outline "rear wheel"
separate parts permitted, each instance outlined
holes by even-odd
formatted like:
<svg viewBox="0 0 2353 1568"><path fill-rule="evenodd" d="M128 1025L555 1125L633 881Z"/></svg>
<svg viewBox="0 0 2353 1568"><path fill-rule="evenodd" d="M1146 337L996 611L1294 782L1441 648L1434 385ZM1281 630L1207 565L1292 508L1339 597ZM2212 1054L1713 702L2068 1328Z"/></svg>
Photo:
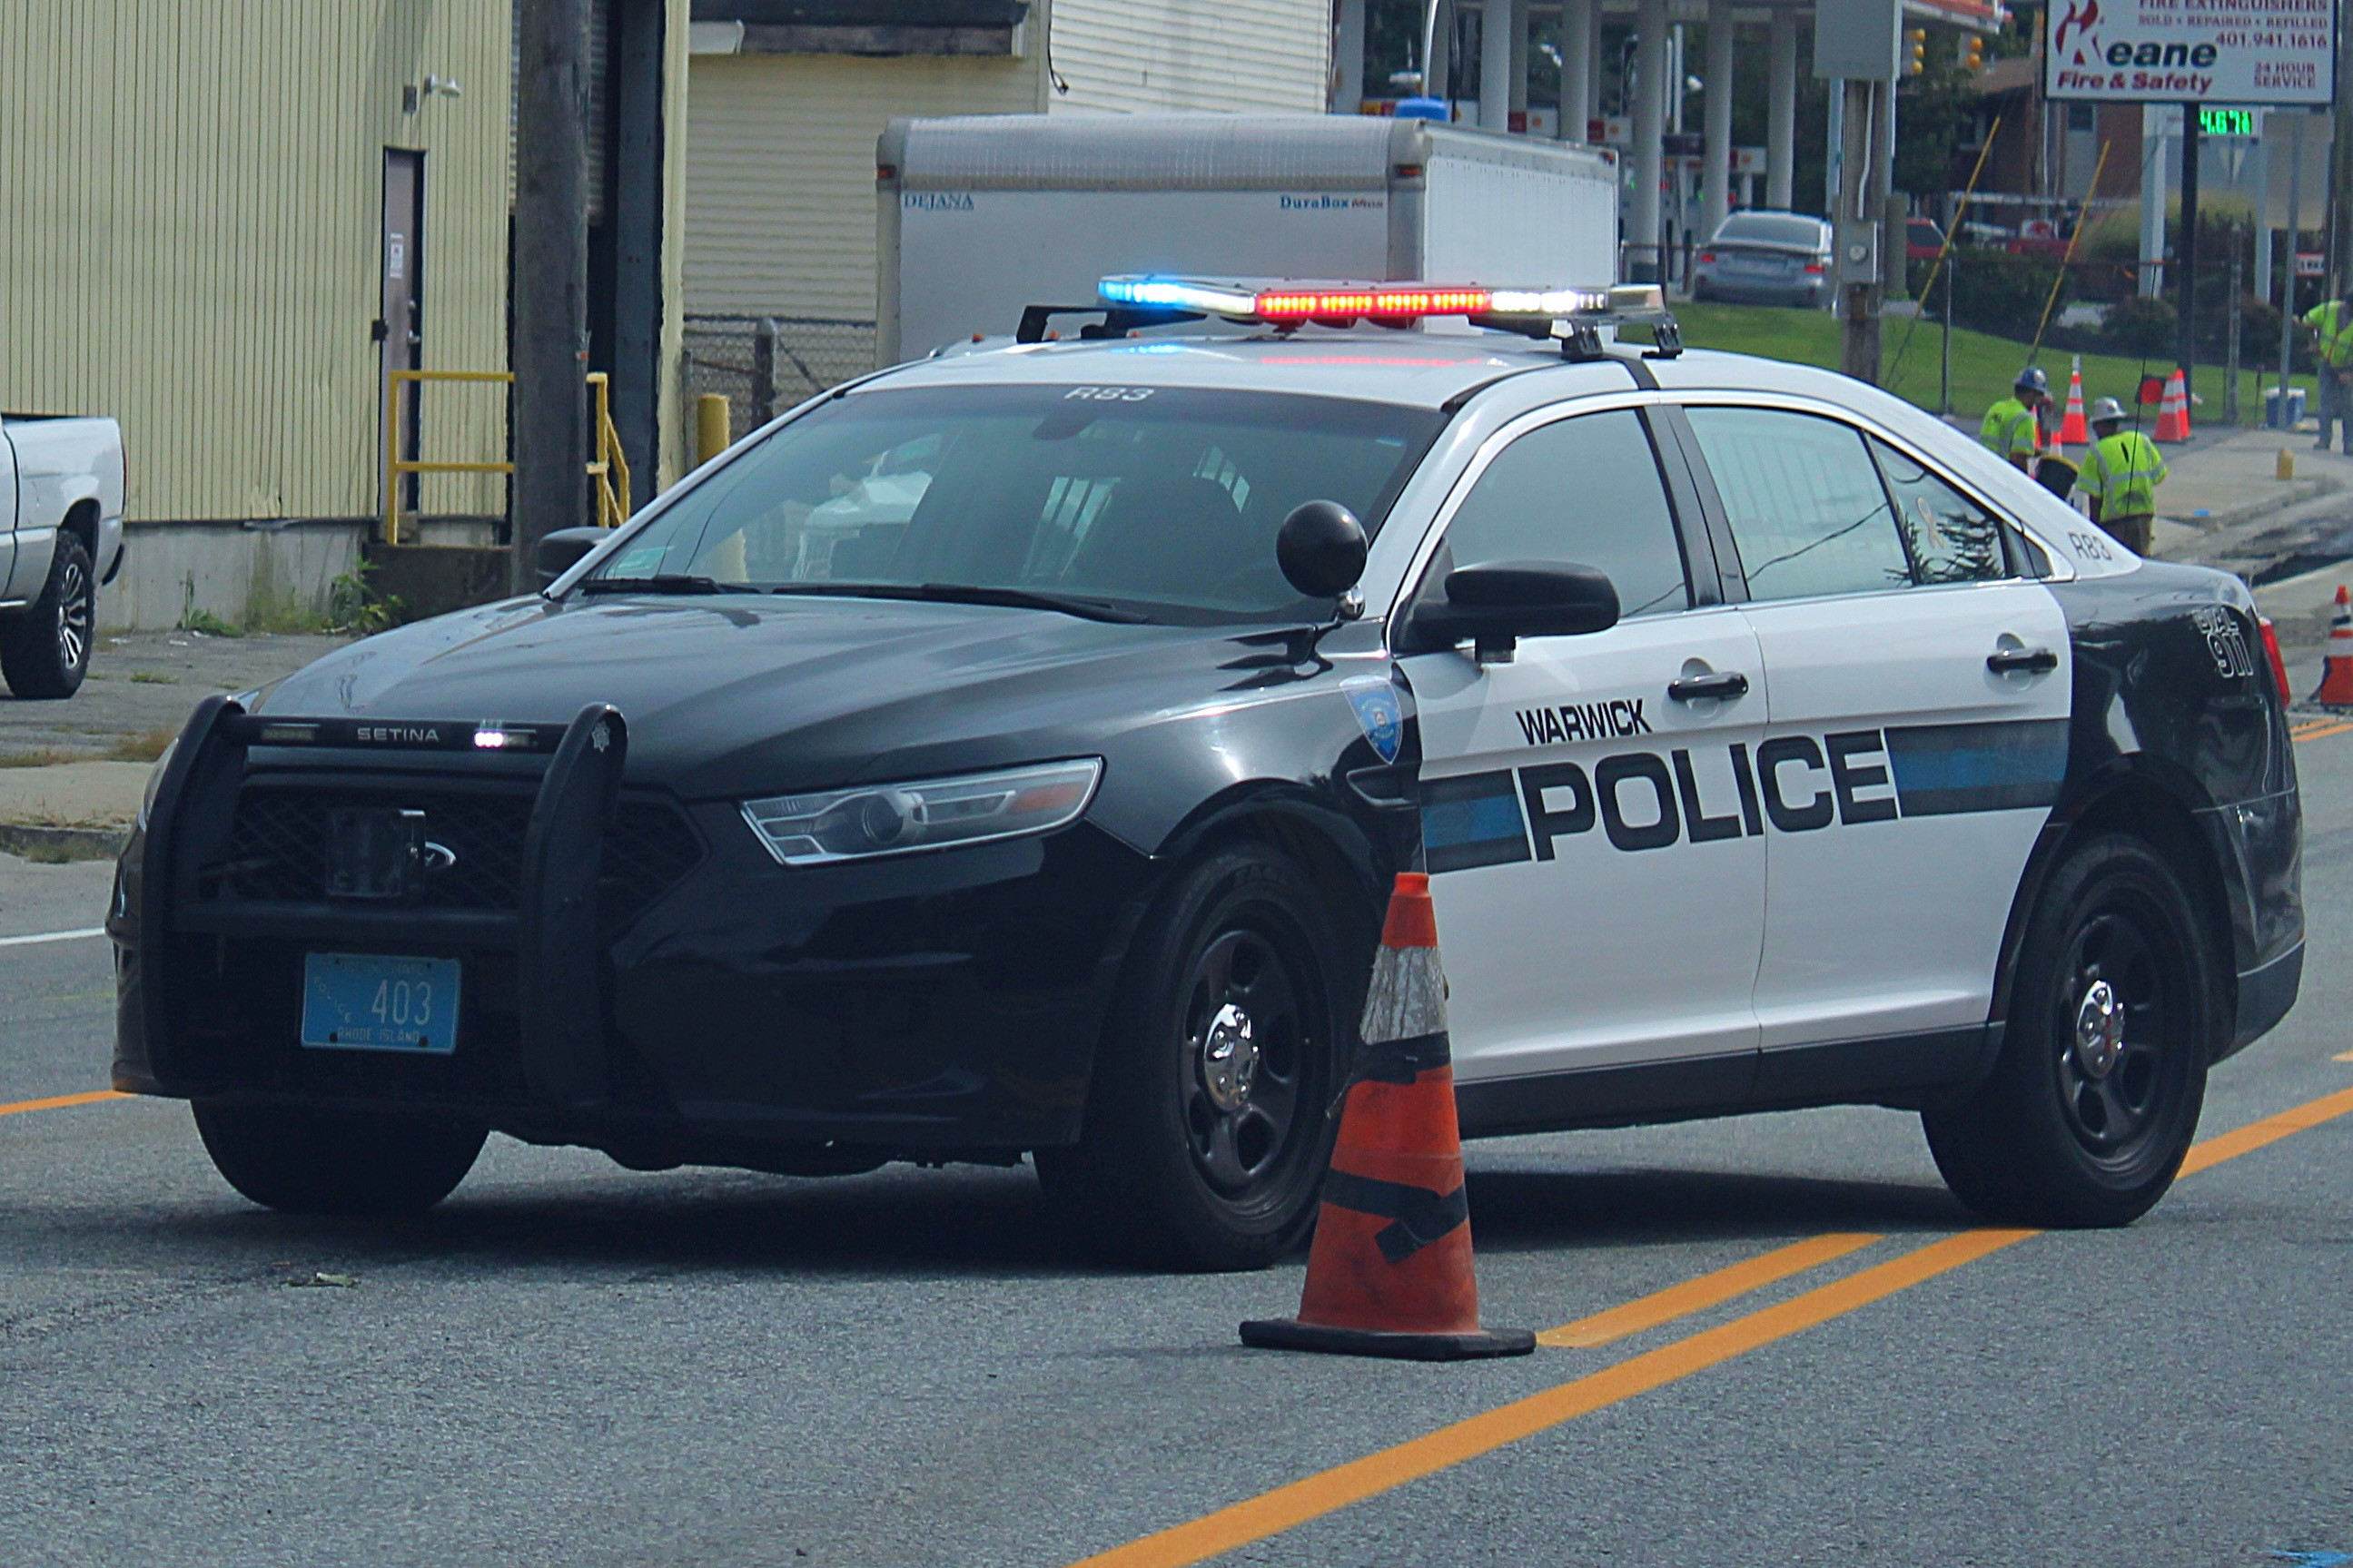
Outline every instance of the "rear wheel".
<svg viewBox="0 0 2353 1568"><path fill-rule="evenodd" d="M2128 1224L2148 1211L2168 1188L2196 1131L2220 1014L2215 961L2178 876L2145 843L2118 834L2086 841L2054 869L2026 931L2001 1058L1986 1083L1964 1101L1927 1111L1923 1119L1932 1153L1954 1194L1987 1218L2045 1226L2110 1226Z"/></svg>
<svg viewBox="0 0 2353 1568"><path fill-rule="evenodd" d="M89 551L77 535L58 533L49 577L39 598L24 614L0 624L0 671L13 695L23 700L69 699L78 690L87 674L94 633L95 582Z"/></svg>
<svg viewBox="0 0 2353 1568"><path fill-rule="evenodd" d="M1048 1197L1119 1249L1163 1265L1208 1270L1264 1268L1295 1248L1310 1229L1336 1124L1326 1113L1334 1094L1348 988L1341 982L1343 943L1313 885L1292 861L1259 848L1216 851L1182 871L1156 904L1125 970L1097 1062L1081 1143L1036 1152Z"/></svg>
<svg viewBox="0 0 2353 1568"><path fill-rule="evenodd" d="M482 1125L391 1114L318 1110L299 1107L198 1101L193 1107L197 1129L217 1170L238 1193L259 1205L294 1214L337 1215L393 1215L422 1213L448 1196L469 1173L487 1138Z"/></svg>

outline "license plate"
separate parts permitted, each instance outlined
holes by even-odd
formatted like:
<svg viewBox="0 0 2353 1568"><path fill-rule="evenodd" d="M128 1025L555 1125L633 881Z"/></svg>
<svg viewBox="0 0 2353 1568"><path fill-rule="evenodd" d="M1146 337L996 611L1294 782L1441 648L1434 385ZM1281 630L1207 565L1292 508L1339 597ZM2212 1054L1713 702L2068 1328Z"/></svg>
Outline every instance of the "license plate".
<svg viewBox="0 0 2353 1568"><path fill-rule="evenodd" d="M306 955L300 1044L311 1048L388 1051L446 1056L455 1048L460 987L460 965L458 961L403 956L312 953Z"/></svg>

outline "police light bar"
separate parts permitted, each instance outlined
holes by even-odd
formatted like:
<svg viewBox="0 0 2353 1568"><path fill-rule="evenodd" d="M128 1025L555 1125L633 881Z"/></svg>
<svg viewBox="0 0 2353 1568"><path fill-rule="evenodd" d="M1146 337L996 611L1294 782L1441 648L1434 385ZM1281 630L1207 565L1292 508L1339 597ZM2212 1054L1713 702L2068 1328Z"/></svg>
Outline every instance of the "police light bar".
<svg viewBox="0 0 2353 1568"><path fill-rule="evenodd" d="M1520 288L1425 283L1291 283L1262 285L1244 281L1117 275L1101 279L1098 295L1106 305L1187 310L1226 318L1282 323L1371 318L1398 321L1445 316L1555 319L1660 309L1663 300L1656 286L1602 289Z"/></svg>
<svg viewBox="0 0 2353 1568"><path fill-rule="evenodd" d="M1638 284L1593 289L1385 282L1225 279L1125 275L1102 278L1097 285L1103 322L1082 330L1081 337L1124 337L1136 328L1212 316L1236 322L1263 322L1284 331L1309 322L1343 326L1367 320L1390 327L1434 317L1463 317L1472 325L1558 342L1564 358L1581 361L1603 357L1602 327L1649 326L1655 340L1645 358L1673 358L1681 353L1680 330L1657 284ZM1050 316L1077 312L1080 307L1030 306L1025 312L1018 341L1026 344L1043 341Z"/></svg>

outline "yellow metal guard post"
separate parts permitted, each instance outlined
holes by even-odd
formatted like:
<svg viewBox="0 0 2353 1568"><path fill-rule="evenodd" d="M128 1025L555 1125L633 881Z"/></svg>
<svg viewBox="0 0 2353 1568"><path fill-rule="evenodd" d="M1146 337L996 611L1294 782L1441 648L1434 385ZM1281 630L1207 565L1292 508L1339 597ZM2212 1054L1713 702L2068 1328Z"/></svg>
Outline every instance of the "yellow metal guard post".
<svg viewBox="0 0 2353 1568"><path fill-rule="evenodd" d="M511 384L512 373L404 369L391 372L385 402L384 481L385 538L386 544L398 544L399 482L402 476L417 473L489 473L512 475L512 462L438 462L399 458L399 433L404 384L420 384L427 381Z"/></svg>
<svg viewBox="0 0 2353 1568"><path fill-rule="evenodd" d="M449 462L405 458L398 456L404 385L428 382L512 384L512 373L405 369L391 372L386 399L383 449L384 537L387 545L399 543L399 484L404 476L421 473L481 473L512 475L512 462ZM597 525L610 529L628 518L632 511L631 474L610 414L607 374L599 372L586 376L594 398L596 459L586 467L594 485Z"/></svg>
<svg viewBox="0 0 2353 1568"><path fill-rule="evenodd" d="M730 443L731 414L729 399L724 395L706 394L698 396L696 402L696 466L707 463L724 451Z"/></svg>
<svg viewBox="0 0 2353 1568"><path fill-rule="evenodd" d="M610 413L608 374L593 371L586 377L594 400L594 437L596 458L586 468L593 480L596 526L609 529L627 520L632 510L630 471Z"/></svg>

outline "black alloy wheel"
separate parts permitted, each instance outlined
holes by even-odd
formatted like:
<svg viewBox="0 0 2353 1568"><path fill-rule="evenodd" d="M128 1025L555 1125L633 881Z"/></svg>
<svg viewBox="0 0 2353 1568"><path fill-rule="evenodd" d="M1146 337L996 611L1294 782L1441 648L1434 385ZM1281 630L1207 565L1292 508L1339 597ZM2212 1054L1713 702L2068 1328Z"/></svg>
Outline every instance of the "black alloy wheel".
<svg viewBox="0 0 2353 1568"><path fill-rule="evenodd" d="M1252 925L1237 925L1219 933L1195 958L1179 1049L1178 1079L1189 1149L1200 1180L1223 1196L1245 1197L1271 1173L1293 1144L1302 1107L1303 1025L1293 961L1280 950L1279 936Z"/></svg>
<svg viewBox="0 0 2353 1568"><path fill-rule="evenodd" d="M25 700L56 700L72 697L86 678L94 637L96 583L89 551L78 536L61 531L57 537L49 578L39 598L21 615L0 624L0 671L13 695Z"/></svg>
<svg viewBox="0 0 2353 1568"><path fill-rule="evenodd" d="M2065 967L2066 980L2051 999L2063 1012L2051 1031L2052 1058L2068 1128L2084 1151L2097 1160L2126 1158L2154 1126L2166 1101L2168 1077L2179 1077L2177 1064L2188 1058L2172 1024L2180 1004L2158 966L2157 947L2140 912L2112 906L2104 908L2078 928Z"/></svg>
<svg viewBox="0 0 2353 1568"><path fill-rule="evenodd" d="M2023 939L2001 1058L1985 1083L1964 1100L1923 1113L1932 1153L1955 1194L1987 1218L2046 1226L2105 1226L2127 1224L2147 1211L2169 1186L2194 1136L2222 1020L2216 961L2178 875L2142 840L2111 833L2082 844L2053 869Z"/></svg>
<svg viewBox="0 0 2353 1568"><path fill-rule="evenodd" d="M1177 873L1154 904L1127 962L1097 1058L1080 1143L1036 1151L1036 1164L1050 1200L1113 1250L1158 1266L1214 1270L1263 1268L1295 1249L1311 1229L1336 1122L1325 1113L1335 1094L1357 986L1345 983L1343 955L1363 946L1363 936L1335 931L1329 904L1293 861L1265 848L1239 847L1208 853Z"/></svg>

